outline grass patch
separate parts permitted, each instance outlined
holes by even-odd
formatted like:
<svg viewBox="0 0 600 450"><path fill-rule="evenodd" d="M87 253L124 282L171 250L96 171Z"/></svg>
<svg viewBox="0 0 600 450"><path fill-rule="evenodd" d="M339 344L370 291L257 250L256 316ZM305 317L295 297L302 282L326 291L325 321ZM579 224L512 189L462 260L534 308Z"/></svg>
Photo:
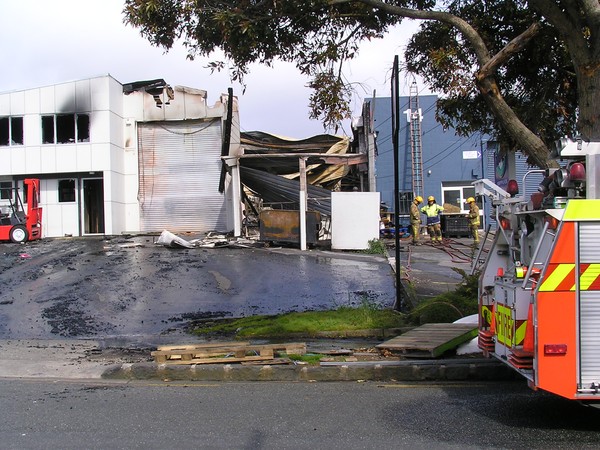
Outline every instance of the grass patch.
<svg viewBox="0 0 600 450"><path fill-rule="evenodd" d="M287 356L290 360L299 362L303 362L309 365L319 365L321 359L326 356L322 354L307 353L303 355L292 354Z"/></svg>
<svg viewBox="0 0 600 450"><path fill-rule="evenodd" d="M222 335L241 339L262 338L285 339L289 336L300 335L309 337L316 336L321 332L341 332L374 329L379 330L421 325L427 323L448 323L469 315L477 313L477 290L479 274L471 275L460 269L453 269L463 277L463 281L455 290L423 301L408 314L401 314L390 309L380 309L365 299L358 307L342 306L334 310L322 311L295 312L272 316L253 316L236 319L226 319L216 322L197 324L190 332L199 335Z"/></svg>
<svg viewBox="0 0 600 450"><path fill-rule="evenodd" d="M202 325L194 328L193 333L201 335L208 334L217 334L234 335L239 338L266 337L282 337L288 335L300 334L308 336L315 336L320 332L338 332L368 329L383 329L396 328L405 325L405 318L391 309L379 309L367 302L355 308L346 306L340 307L334 310L322 311L295 312L274 316L254 316L224 321L207 325Z"/></svg>

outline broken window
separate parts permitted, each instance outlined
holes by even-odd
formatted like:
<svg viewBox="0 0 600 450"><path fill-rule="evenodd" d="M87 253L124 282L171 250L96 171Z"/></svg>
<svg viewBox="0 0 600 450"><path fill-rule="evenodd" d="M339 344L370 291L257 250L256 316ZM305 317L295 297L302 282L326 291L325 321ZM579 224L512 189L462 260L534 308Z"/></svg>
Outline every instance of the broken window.
<svg viewBox="0 0 600 450"><path fill-rule="evenodd" d="M75 119L74 115L56 115L56 140L58 144L75 143Z"/></svg>
<svg viewBox="0 0 600 450"><path fill-rule="evenodd" d="M85 114L76 114L76 122L77 142L89 142L89 126L90 124L89 115Z"/></svg>
<svg viewBox="0 0 600 450"><path fill-rule="evenodd" d="M0 146L19 145L23 145L23 117L2 117L0 120Z"/></svg>
<svg viewBox="0 0 600 450"><path fill-rule="evenodd" d="M55 144L54 131L54 116L42 116L41 121L42 119L42 144Z"/></svg>
<svg viewBox="0 0 600 450"><path fill-rule="evenodd" d="M10 126L9 128L10 118L8 117L4 117L0 118L0 145L3 146L8 146L10 142Z"/></svg>
<svg viewBox="0 0 600 450"><path fill-rule="evenodd" d="M75 179L65 179L63 180L59 180L58 185L58 200L60 203L67 202L75 202L76 198L75 185Z"/></svg>
<svg viewBox="0 0 600 450"><path fill-rule="evenodd" d="M63 144L79 142L89 142L90 133L89 126L89 115L85 114L59 114L51 116L42 116L42 143L47 144Z"/></svg>

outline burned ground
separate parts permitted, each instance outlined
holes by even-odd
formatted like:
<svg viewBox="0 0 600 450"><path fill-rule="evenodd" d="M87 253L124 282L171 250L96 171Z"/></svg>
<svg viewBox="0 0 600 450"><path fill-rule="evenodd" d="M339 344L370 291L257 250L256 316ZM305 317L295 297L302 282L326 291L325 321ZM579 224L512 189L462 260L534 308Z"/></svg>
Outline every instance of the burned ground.
<svg viewBox="0 0 600 450"><path fill-rule="evenodd" d="M387 261L382 257L341 252L301 251L294 249L232 248L207 248L173 249L155 244L156 236L102 237L47 239L23 244L0 243L0 339L46 339L55 338L94 339L108 341L155 341L165 336L181 333L187 324L197 320L299 311L328 309L347 304L359 304L365 300L390 307L395 300L394 279Z"/></svg>

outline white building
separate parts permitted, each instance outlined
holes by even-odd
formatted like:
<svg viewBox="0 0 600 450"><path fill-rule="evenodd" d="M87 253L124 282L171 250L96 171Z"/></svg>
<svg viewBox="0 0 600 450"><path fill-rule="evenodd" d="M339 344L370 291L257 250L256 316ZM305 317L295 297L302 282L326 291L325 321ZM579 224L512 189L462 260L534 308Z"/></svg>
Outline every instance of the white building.
<svg viewBox="0 0 600 450"><path fill-rule="evenodd" d="M176 232L240 231L239 181L236 156L240 154L239 117L236 98L224 94L214 106L206 106L206 91L178 86L172 88L162 80L143 81L123 85L109 75L26 90L0 94L0 188L22 186L23 179L31 177L41 179L42 232L44 237L77 236L100 234L113 235L132 232L159 232L165 229ZM7 190L0 195L0 208L7 207ZM223 161L235 161L226 171ZM228 98L232 101L228 112Z"/></svg>

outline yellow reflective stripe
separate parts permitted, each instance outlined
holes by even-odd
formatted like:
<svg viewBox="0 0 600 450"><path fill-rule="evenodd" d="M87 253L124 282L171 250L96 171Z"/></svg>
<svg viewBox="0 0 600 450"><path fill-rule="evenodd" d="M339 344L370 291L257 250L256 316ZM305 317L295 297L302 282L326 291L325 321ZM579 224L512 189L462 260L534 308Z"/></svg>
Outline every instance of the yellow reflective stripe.
<svg viewBox="0 0 600 450"><path fill-rule="evenodd" d="M570 199L567 204L563 217L563 220L567 221L586 220L598 220L600 217L600 199Z"/></svg>
<svg viewBox="0 0 600 450"><path fill-rule="evenodd" d="M527 321L524 321L516 330L515 334L514 343L516 345L520 345L524 340L526 332Z"/></svg>
<svg viewBox="0 0 600 450"><path fill-rule="evenodd" d="M544 280L539 289L539 291L543 291L548 292L555 291L557 287L558 287L574 268L575 264L568 263L570 264L559 264L555 269L550 275L549 277ZM574 286L570 289L574 291Z"/></svg>
<svg viewBox="0 0 600 450"><path fill-rule="evenodd" d="M590 264L588 268L581 274L580 279L580 290L588 290L591 285L600 275L600 264Z"/></svg>
<svg viewBox="0 0 600 450"><path fill-rule="evenodd" d="M484 320L484 325L491 325L492 319L492 311L490 307L484 304L481 308L481 316Z"/></svg>

